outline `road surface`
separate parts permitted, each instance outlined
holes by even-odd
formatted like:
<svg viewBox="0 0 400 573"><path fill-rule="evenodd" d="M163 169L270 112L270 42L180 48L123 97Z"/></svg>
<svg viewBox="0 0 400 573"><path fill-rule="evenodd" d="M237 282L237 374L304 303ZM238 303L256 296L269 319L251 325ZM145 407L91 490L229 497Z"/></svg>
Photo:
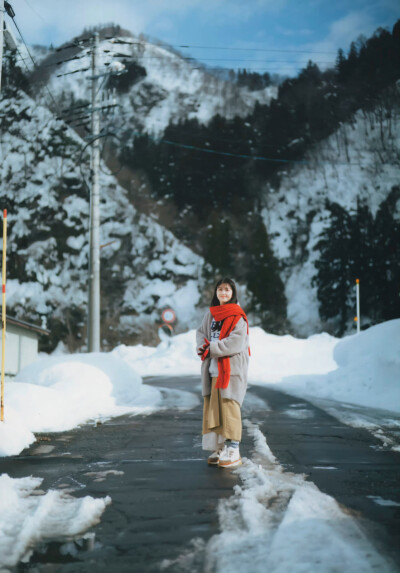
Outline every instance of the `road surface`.
<svg viewBox="0 0 400 573"><path fill-rule="evenodd" d="M112 497L112 503L105 511L99 524L90 530L96 535L93 542L77 540L71 553L58 540L36 548L28 565L21 564L14 570L35 573L123 573L160 571L162 560L176 558L195 537L206 541L218 531L217 505L221 498L232 496L232 487L240 481L234 472L207 466L207 454L201 450L200 434L202 410L200 406L188 411L165 410L146 416L123 416L99 425L87 425L69 432L39 435L38 441L18 456L0 459L0 473L6 472L12 477L31 475L44 478L42 489L70 489L75 496ZM366 431L348 427L305 400L294 398L271 388L252 386L249 391L243 409L243 417L259 425L274 455L285 468L296 473L304 473L322 491L335 497L345 510L357 518L383 554L389 556L400 566L400 551L397 546L400 530L400 507L379 505L376 497L400 503L400 453L381 450L381 442ZM199 377L169 378L147 378L147 384L191 391L199 393ZM242 456L252 457L253 441L245 431L241 448Z"/></svg>

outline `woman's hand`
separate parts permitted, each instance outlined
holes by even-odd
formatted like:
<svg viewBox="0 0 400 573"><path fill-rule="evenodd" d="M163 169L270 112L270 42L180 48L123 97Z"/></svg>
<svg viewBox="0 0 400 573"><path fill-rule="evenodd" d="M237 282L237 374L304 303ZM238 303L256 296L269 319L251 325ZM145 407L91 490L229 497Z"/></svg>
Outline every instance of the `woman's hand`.
<svg viewBox="0 0 400 573"><path fill-rule="evenodd" d="M209 353L210 340L209 342L207 339L208 338L204 338L205 343L200 347L198 349L197 353L201 358L201 359L203 362Z"/></svg>

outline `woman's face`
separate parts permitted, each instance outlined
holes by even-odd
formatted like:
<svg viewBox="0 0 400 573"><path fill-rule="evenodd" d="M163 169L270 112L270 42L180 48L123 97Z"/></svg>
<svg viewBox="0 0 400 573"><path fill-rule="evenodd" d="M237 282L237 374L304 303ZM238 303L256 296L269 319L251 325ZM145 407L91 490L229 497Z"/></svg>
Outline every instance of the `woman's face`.
<svg viewBox="0 0 400 573"><path fill-rule="evenodd" d="M217 297L221 305L229 303L232 297L233 293L232 289L230 285L226 283L223 283L217 287Z"/></svg>

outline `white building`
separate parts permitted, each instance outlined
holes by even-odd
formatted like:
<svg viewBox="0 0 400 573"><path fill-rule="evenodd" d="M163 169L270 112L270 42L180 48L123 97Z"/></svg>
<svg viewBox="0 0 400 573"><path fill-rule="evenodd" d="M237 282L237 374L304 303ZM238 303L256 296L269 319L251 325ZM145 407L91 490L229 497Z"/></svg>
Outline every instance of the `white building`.
<svg viewBox="0 0 400 573"><path fill-rule="evenodd" d="M6 316L5 371L6 379L12 379L22 368L36 360L38 356L39 335L50 335L49 331L36 325ZM1 364L1 350L0 352L0 366Z"/></svg>

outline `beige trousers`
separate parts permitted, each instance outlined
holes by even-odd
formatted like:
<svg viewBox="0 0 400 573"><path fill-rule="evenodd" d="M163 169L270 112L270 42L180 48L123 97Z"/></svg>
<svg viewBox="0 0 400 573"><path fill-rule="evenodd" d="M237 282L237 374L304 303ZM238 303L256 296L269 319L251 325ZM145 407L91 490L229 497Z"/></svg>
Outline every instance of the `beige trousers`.
<svg viewBox="0 0 400 573"><path fill-rule="evenodd" d="M242 433L242 429L241 412L239 403L231 399L226 399L222 398L220 390L215 388L217 378L213 376L212 381L211 395L204 397L203 418L203 426L202 430L203 438L203 449L214 450L227 439L231 439L237 441L241 441Z"/></svg>

